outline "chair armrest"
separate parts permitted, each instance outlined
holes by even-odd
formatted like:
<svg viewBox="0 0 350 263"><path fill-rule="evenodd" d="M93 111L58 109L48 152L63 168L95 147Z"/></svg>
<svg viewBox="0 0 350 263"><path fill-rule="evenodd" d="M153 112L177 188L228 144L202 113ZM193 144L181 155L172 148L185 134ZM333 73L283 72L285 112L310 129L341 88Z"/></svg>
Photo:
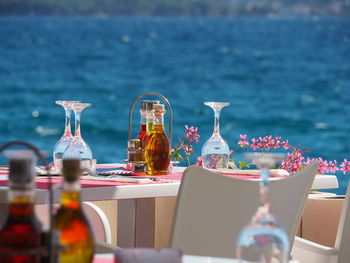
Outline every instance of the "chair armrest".
<svg viewBox="0 0 350 263"><path fill-rule="evenodd" d="M110 244L99 241L95 241L95 254L113 253L119 248Z"/></svg>
<svg viewBox="0 0 350 263"><path fill-rule="evenodd" d="M334 255L338 255L338 250L334 248L321 245L317 243L298 237L295 237L294 243L293 246L297 247L295 248L306 250L314 253L331 256Z"/></svg>

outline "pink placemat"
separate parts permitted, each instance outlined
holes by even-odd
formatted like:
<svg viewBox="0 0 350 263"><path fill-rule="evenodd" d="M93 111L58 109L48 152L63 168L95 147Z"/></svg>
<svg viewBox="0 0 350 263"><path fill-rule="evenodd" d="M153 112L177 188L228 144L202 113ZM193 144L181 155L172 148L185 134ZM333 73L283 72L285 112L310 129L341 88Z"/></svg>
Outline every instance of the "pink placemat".
<svg viewBox="0 0 350 263"><path fill-rule="evenodd" d="M147 174L141 173L140 173L135 174L141 176L139 177L146 176L152 178L162 179L173 180L182 180L183 173L181 172L177 172L173 173L170 173L166 175L152 176L148 176ZM220 174L225 176L238 178L243 179L259 179L260 177L261 176L249 175L250 174L245 175L239 174L241 175L234 174L220 173ZM283 177L281 176L272 176L275 177Z"/></svg>
<svg viewBox="0 0 350 263"><path fill-rule="evenodd" d="M6 168L2 168L4 167L0 168L0 175L7 175L8 173L8 169Z"/></svg>
<svg viewBox="0 0 350 263"><path fill-rule="evenodd" d="M93 261L93 263L114 263L115 261L114 257L110 256L112 257L108 257L101 255L95 255Z"/></svg>
<svg viewBox="0 0 350 263"><path fill-rule="evenodd" d="M84 188L100 187L117 186L134 185L138 183L135 183L124 182L106 181L90 180L86 180L82 179L84 180L80 180L81 186ZM47 178L36 178L35 181L37 190L38 189L48 189L49 185L49 179ZM53 177L52 180L53 184L58 184L62 182L63 181L63 177ZM6 180L0 180L0 186L8 186L8 181ZM157 183L156 181L155 184Z"/></svg>
<svg viewBox="0 0 350 263"><path fill-rule="evenodd" d="M99 187L118 186L134 185L138 185L140 183L132 182L123 182L100 180L102 181L96 180L90 180L82 179L80 181L83 188ZM175 173L170 173L166 175L153 176L149 176L144 173L136 173L135 175L142 177L162 179L171 180L182 180L183 172L173 172ZM37 177L35 180L36 184L36 188L41 189L48 189L48 178L43 178ZM234 177L244 179L257 179L261 176L249 175L244 175L231 174L225 173L224 176ZM122 168L119 164L98 164L96 168L99 169L115 169ZM53 177L51 181L55 184L58 184L62 182L62 177ZM0 168L0 175L5 175L8 173L8 169L4 168ZM0 180L0 186L8 186L7 180ZM155 184L159 184L164 182L152 182ZM276 177L283 177L281 176L273 176Z"/></svg>

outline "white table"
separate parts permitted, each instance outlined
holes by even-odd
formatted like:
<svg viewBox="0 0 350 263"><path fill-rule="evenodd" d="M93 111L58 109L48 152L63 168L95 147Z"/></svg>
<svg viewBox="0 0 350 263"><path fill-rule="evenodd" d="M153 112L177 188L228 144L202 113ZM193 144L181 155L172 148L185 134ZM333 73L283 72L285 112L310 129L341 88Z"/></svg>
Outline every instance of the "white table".
<svg viewBox="0 0 350 263"><path fill-rule="evenodd" d="M157 184L142 184L136 185L114 186L98 187L82 188L82 201L114 200L129 199L135 199L177 196L178 190L180 185L180 181L175 181L171 183ZM316 175L312 188L317 190L334 189L338 188L338 181L336 176L332 175ZM45 203L47 199L47 190L37 189L37 203ZM6 202L6 191L0 191L0 203ZM59 201L59 190L54 190L54 198L55 202ZM8 176L0 176L0 180L6 180ZM0 190L4 190L8 187L0 187Z"/></svg>
<svg viewBox="0 0 350 263"><path fill-rule="evenodd" d="M155 243L155 211L156 207L155 202L156 198L163 197L176 197L180 186L180 181L173 181L175 182L160 184L149 184L116 186L85 188L82 189L82 201L118 200L117 217L117 245L121 247L154 247ZM338 184L337 177L333 175L316 175L312 188L315 189L327 189L338 188ZM1 216L5 215L6 208L4 204L7 202L7 187L0 187L0 224L1 222ZM47 203L47 190L37 189L36 204L43 204ZM54 189L54 202L58 203L60 196L60 190ZM0 176L0 181L8 177Z"/></svg>
<svg viewBox="0 0 350 263"><path fill-rule="evenodd" d="M238 263L238 260L234 259L223 258L209 257L200 256L184 255L182 258L182 263ZM95 258L98 259L102 260L102 259L106 260L106 263L111 262L113 261L109 261L114 259L114 256L111 254L102 254L98 255L95 255ZM293 261L289 261L289 263L298 263L298 261L292 260Z"/></svg>

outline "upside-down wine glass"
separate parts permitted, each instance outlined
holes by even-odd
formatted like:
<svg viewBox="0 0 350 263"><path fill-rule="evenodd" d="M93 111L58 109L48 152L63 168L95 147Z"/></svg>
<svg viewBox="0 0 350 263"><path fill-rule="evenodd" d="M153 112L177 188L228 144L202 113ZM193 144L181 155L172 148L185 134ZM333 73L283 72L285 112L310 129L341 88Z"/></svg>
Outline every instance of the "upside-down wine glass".
<svg viewBox="0 0 350 263"><path fill-rule="evenodd" d="M220 118L220 113L222 108L230 105L230 103L224 102L205 102L204 104L212 108L214 112L214 129L213 133L209 139L205 143L202 148L201 157L202 155L202 167L212 169L223 168L228 168L228 163L230 154L230 150L228 145L225 140L221 137L219 124Z"/></svg>
<svg viewBox="0 0 350 263"><path fill-rule="evenodd" d="M269 170L278 162L282 161L286 156L282 154L271 153L267 154L250 153L245 156L254 162L260 170L261 177L260 184L260 202L257 210L255 214L252 218L249 225L244 228L238 235L236 255L240 263L243 260L248 260L253 262L272 263L287 263L289 256L289 241L288 236L284 229L280 227L278 222L275 217L271 214L271 206L269 202Z"/></svg>
<svg viewBox="0 0 350 263"><path fill-rule="evenodd" d="M54 167L58 169L60 169L62 165L62 161L64 152L69 144L72 140L73 136L71 132L71 118L72 108L74 103L78 103L80 101L55 101L56 104L60 105L64 108L65 112L65 127L64 132L62 136L57 142L54 147L53 153Z"/></svg>
<svg viewBox="0 0 350 263"><path fill-rule="evenodd" d="M75 103L73 106L73 110L75 114L75 130L73 139L68 146L65 151L62 158L67 159L76 158L81 160L81 164L82 168L91 168L91 163L93 158L92 153L92 152L89 146L83 139L81 135L81 128L80 126L81 114L84 109L91 106L91 104L89 103Z"/></svg>

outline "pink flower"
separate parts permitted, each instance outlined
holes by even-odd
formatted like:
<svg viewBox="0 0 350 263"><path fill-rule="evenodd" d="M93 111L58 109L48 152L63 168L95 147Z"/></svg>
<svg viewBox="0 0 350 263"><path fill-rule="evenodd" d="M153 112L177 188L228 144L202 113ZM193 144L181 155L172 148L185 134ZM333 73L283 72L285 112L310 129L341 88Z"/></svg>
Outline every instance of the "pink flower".
<svg viewBox="0 0 350 263"><path fill-rule="evenodd" d="M184 147L184 145L185 145L183 140L179 138L180 145L176 146L177 147Z"/></svg>
<svg viewBox="0 0 350 263"><path fill-rule="evenodd" d="M198 156L197 159L196 164L194 165L198 166L202 166L202 156Z"/></svg>
<svg viewBox="0 0 350 263"><path fill-rule="evenodd" d="M175 147L183 150L186 155L189 155L194 152L194 148L193 150L192 145L188 144L185 144L185 142L179 138L180 144L176 146Z"/></svg>
<svg viewBox="0 0 350 263"><path fill-rule="evenodd" d="M191 147L189 146L191 145L188 145L183 148L183 149L186 155L187 154L188 155L194 152L193 148Z"/></svg>
<svg viewBox="0 0 350 263"><path fill-rule="evenodd" d="M341 169L345 175L345 173L350 173L350 162L345 158L343 162L340 166L340 169L338 167L337 160L329 161L324 160L321 158L308 158L305 162L303 153L310 151L308 148L302 149L300 145L294 147L289 144L288 140L282 140L282 137L269 135L264 137L252 138L250 144L247 140L247 134L240 134L240 140L236 143L241 147L249 147L254 150L259 150L263 152L267 150L280 148L282 147L286 150L290 151L286 159L281 163L280 168L284 169L292 173L297 172L312 161L317 161L319 164L319 168L318 173L323 174L327 172L334 173ZM214 169L218 160L214 156L210 162ZM192 127L188 128L186 125L186 128L190 129ZM230 155L233 154L231 150Z"/></svg>
<svg viewBox="0 0 350 263"><path fill-rule="evenodd" d="M319 163L319 167L318 172L319 174L323 174L327 172L329 172L333 173L340 169L337 166L337 162L336 160L327 162L328 161L324 160L320 157L318 158L311 158L313 159L307 158L307 161L304 162L303 165L307 165L311 163L312 161L316 161ZM308 149L303 150L306 151L308 151Z"/></svg>
<svg viewBox="0 0 350 263"><path fill-rule="evenodd" d="M334 173L338 170L340 169L337 167L337 162L335 159L333 162L331 161L328 162L327 169L328 172Z"/></svg>
<svg viewBox="0 0 350 263"><path fill-rule="evenodd" d="M344 159L344 160L340 166L341 167L340 170L342 170L345 175L347 173L350 172L350 162L346 159Z"/></svg>
<svg viewBox="0 0 350 263"><path fill-rule="evenodd" d="M340 169L337 166L337 162L336 160L327 162L328 161L324 160L320 157L318 158L311 158L313 159L308 158L306 163L305 161L304 164L304 165L308 165L311 161L318 161L319 165L318 173L320 174L324 174L328 172L334 173L335 172ZM306 150L308 150L307 148Z"/></svg>
<svg viewBox="0 0 350 263"><path fill-rule="evenodd" d="M240 134L240 136L241 140L245 140L247 136L246 134Z"/></svg>
<svg viewBox="0 0 350 263"><path fill-rule="evenodd" d="M308 165L313 161L318 161L318 159L312 158L312 159L308 157L306 161L304 162L303 163L304 166Z"/></svg>
<svg viewBox="0 0 350 263"><path fill-rule="evenodd" d="M323 160L320 156L318 159L319 163L319 168L318 172L321 174L323 174L327 172L328 165L327 161Z"/></svg>
<svg viewBox="0 0 350 263"><path fill-rule="evenodd" d="M249 146L249 142L247 141L246 140L247 135L245 134L243 135L242 133L240 136L241 138L239 142L238 143L240 146L241 147Z"/></svg>
<svg viewBox="0 0 350 263"><path fill-rule="evenodd" d="M282 147L287 150L291 148L291 147L288 142L288 140L284 140L286 141L282 141L280 144L280 146L284 146Z"/></svg>
<svg viewBox="0 0 350 263"><path fill-rule="evenodd" d="M275 136L274 139L279 142L279 141L283 138L279 136Z"/></svg>
<svg viewBox="0 0 350 263"><path fill-rule="evenodd" d="M200 135L198 133L198 127L190 126L189 128L188 125L185 125L185 129L186 129L185 133L185 137L186 137L189 143L194 142L194 143L198 143L199 141Z"/></svg>
<svg viewBox="0 0 350 263"><path fill-rule="evenodd" d="M176 146L172 153L173 158L178 161L181 160L185 160L185 158L182 156L180 151L185 154L186 159L187 159L188 165L190 165L190 156L194 151L192 144L193 143L198 143L199 141L200 136L198 133L198 129L197 127L185 125L185 136L186 140L182 140L180 137L179 140L180 144Z"/></svg>
<svg viewBox="0 0 350 263"><path fill-rule="evenodd" d="M251 139L252 143L250 146L252 148L254 149L252 150L256 150L259 146L259 141L257 139L253 138Z"/></svg>
<svg viewBox="0 0 350 263"><path fill-rule="evenodd" d="M288 153L288 156L286 160L282 161L281 166L280 168L284 169L290 172L296 172L300 170L303 165L302 159L303 161L304 157L302 155L303 151L299 150L301 149L297 149L291 153Z"/></svg>

